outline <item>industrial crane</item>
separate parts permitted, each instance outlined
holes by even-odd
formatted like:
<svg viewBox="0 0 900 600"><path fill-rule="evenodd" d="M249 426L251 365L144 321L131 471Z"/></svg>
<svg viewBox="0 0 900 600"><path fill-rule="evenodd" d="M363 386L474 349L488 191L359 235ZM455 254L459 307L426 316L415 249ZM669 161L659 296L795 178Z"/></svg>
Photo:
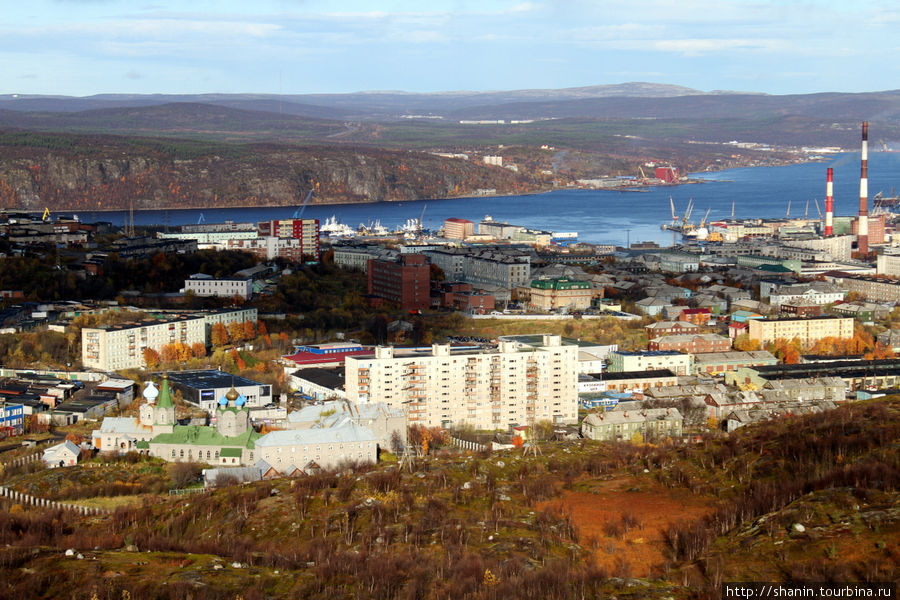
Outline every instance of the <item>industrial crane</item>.
<svg viewBox="0 0 900 600"><path fill-rule="evenodd" d="M314 188L309 190L302 205L293 212L292 218L297 219L301 218L304 211L310 201L313 194Z"/></svg>

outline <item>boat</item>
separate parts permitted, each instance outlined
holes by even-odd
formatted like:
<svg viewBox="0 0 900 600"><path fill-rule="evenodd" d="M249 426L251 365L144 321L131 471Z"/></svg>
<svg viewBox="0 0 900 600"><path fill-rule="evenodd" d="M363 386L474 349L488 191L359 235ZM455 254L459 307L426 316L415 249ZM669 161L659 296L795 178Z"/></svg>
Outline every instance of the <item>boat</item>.
<svg viewBox="0 0 900 600"><path fill-rule="evenodd" d="M334 214L329 218L320 226L320 232L323 236L328 237L337 238L352 237L356 235L356 232L353 228L339 222Z"/></svg>

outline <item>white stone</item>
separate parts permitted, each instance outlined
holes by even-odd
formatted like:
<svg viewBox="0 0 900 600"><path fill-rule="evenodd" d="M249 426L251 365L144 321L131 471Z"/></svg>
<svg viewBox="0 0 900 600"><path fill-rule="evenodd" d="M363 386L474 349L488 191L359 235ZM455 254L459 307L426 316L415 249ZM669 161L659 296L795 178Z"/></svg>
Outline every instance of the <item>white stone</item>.
<svg viewBox="0 0 900 600"><path fill-rule="evenodd" d="M805 528L803 525L799 523L795 523L793 526L793 530L799 533L801 533L805 532Z"/></svg>

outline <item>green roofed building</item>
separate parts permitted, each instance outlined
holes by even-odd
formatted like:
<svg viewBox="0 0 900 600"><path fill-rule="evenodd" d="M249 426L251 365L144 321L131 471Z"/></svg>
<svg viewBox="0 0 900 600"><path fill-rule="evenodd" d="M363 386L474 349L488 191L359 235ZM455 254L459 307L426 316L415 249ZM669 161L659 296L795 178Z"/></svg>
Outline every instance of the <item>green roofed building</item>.
<svg viewBox="0 0 900 600"><path fill-rule="evenodd" d="M552 311L560 309L575 310L582 310L590 307L593 299L598 294L602 295L602 291L592 289L591 282L559 278L553 279L537 279L532 281L529 289L530 297L526 307L530 310L541 311Z"/></svg>
<svg viewBox="0 0 900 600"><path fill-rule="evenodd" d="M218 402L218 407L215 412L215 424L210 426L185 426L175 425L170 433L162 433L149 440L150 455L169 461L180 462L202 462L221 465L238 466L253 465L258 459L254 443L262 436L252 429L245 397L241 395L232 387ZM158 406L164 403L164 392L168 392L167 382L164 380L165 389L160 391Z"/></svg>

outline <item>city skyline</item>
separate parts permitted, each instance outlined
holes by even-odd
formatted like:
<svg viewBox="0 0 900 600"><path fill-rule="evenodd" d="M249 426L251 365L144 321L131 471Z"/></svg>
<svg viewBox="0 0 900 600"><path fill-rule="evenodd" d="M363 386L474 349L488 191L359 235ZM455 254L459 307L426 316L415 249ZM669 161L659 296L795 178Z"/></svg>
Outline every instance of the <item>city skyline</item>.
<svg viewBox="0 0 900 600"><path fill-rule="evenodd" d="M779 94L891 90L897 77L892 30L900 21L900 8L885 2L803 2L690 0L676 4L657 0L636 5L619 0L606 2L491 0L476 3L463 0L432 2L425 6L407 1L343 2L264 0L258 3L164 0L135 5L117 0L41 0L7 8L0 65L6 76L0 93L86 96L101 93L254 93L291 94L394 90L410 92L473 91L576 87L638 81L673 84L705 91L726 90Z"/></svg>

